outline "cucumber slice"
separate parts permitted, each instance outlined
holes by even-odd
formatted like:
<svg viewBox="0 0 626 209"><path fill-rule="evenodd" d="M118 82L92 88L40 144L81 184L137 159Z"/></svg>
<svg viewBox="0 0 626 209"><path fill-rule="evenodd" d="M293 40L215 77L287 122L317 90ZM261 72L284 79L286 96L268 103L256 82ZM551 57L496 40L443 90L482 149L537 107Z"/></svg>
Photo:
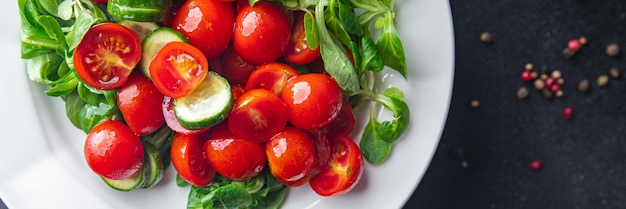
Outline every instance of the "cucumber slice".
<svg viewBox="0 0 626 209"><path fill-rule="evenodd" d="M143 41L148 35L149 34L159 27L156 23L152 22L141 22L129 20L122 20L118 23L132 30L138 35L139 39Z"/></svg>
<svg viewBox="0 0 626 209"><path fill-rule="evenodd" d="M138 187L142 182L144 177L143 172L143 168L142 171L141 171L134 175L130 177L122 179L116 180L106 178L102 177L103 181L112 188L121 191L130 191Z"/></svg>
<svg viewBox="0 0 626 209"><path fill-rule="evenodd" d="M140 61L139 66L142 72L147 78L151 79L149 67L153 59L156 55L167 43L174 42L184 42L188 43L187 38L182 34L174 29L166 27L160 27L153 31L143 40L142 45L142 57Z"/></svg>
<svg viewBox="0 0 626 209"><path fill-rule="evenodd" d="M212 126L224 120L230 112L232 108L233 102L232 94L230 86L227 80L213 71L210 71L203 82L193 91L188 95L184 97L175 99L173 107L177 118L180 122L182 126L188 129L200 129Z"/></svg>
<svg viewBox="0 0 626 209"><path fill-rule="evenodd" d="M163 163L160 156L160 152L149 142L144 142L144 147L145 153L143 171L143 181L140 188L149 188L155 185L160 181L163 175L164 169Z"/></svg>

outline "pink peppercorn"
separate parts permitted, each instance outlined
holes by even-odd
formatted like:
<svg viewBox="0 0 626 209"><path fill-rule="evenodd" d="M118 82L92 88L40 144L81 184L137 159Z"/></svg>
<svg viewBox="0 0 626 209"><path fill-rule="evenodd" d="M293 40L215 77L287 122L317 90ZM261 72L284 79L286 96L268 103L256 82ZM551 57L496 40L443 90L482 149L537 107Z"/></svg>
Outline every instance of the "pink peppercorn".
<svg viewBox="0 0 626 209"><path fill-rule="evenodd" d="M569 107L566 107L563 111L563 115L565 119L569 120L573 117L574 113L574 112L573 108L568 106Z"/></svg>
<svg viewBox="0 0 626 209"><path fill-rule="evenodd" d="M554 84L550 86L550 89L551 91L556 93L556 92L560 90L560 85L558 84Z"/></svg>
<svg viewBox="0 0 626 209"><path fill-rule="evenodd" d="M546 78L545 83L545 87L551 89L553 85L558 85L557 80L553 77L549 76L551 77Z"/></svg>
<svg viewBox="0 0 626 209"><path fill-rule="evenodd" d="M530 82L533 78L532 73L529 71L523 71L521 75L522 80L525 82Z"/></svg>
<svg viewBox="0 0 626 209"><path fill-rule="evenodd" d="M574 52L575 52L579 51L582 45L581 44L579 40L580 39L573 39L568 42L568 48L572 50Z"/></svg>
<svg viewBox="0 0 626 209"><path fill-rule="evenodd" d="M533 161L532 161L530 165L530 169L533 171L538 171L542 169L543 164L541 160L535 160Z"/></svg>

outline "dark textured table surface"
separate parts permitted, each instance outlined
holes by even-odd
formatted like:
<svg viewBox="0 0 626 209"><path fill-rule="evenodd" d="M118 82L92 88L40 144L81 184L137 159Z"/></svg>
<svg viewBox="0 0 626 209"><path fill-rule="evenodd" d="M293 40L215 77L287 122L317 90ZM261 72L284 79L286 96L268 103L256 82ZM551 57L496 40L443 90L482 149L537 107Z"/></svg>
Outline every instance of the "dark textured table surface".
<svg viewBox="0 0 626 209"><path fill-rule="evenodd" d="M615 43L626 48L626 2L621 0L482 0L472 1L450 0L455 37L455 78L449 114L439 146L426 173L406 207L430 209L547 208L553 209L626 208L626 137L626 80L623 75L616 79L610 78L606 86L598 87L597 76L609 75L609 69L614 67L626 74L626 56L622 53L616 57L610 57L604 52L608 44ZM562 97L549 100L533 88L533 84L523 82L520 77L526 63L532 63L537 74L560 71L564 80ZM562 52L568 41L583 36L589 41L571 59L564 59ZM590 91L584 95L576 90L578 82L585 79L590 80ZM479 36L484 32L490 32L494 38L491 44L482 43ZM538 159L543 162L543 168L537 172L530 170L530 162ZM569 105L576 112L571 120L564 119L562 112ZM520 101L516 93L521 86L529 90L529 97ZM478 109L470 106L472 99L480 102ZM0 209L7 208L0 203Z"/></svg>

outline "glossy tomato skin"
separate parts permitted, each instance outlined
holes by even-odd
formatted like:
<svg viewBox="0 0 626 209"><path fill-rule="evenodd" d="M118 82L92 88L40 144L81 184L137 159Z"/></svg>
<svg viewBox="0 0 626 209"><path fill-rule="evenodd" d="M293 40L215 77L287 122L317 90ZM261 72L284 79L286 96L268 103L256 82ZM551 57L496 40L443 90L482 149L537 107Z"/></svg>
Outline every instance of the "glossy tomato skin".
<svg viewBox="0 0 626 209"><path fill-rule="evenodd" d="M340 134L349 135L354 130L356 119L352 107L346 99L343 99L342 105L338 115L335 120L330 123L321 129L327 134Z"/></svg>
<svg viewBox="0 0 626 209"><path fill-rule="evenodd" d="M292 29L291 38L286 51L284 57L288 62L299 65L306 65L312 62L320 56L320 51L319 45L314 49L312 49L308 46L307 41L304 24L304 11L294 11L294 23Z"/></svg>
<svg viewBox="0 0 626 209"><path fill-rule="evenodd" d="M211 166L206 158L204 150L204 144L207 140L207 134L205 133L185 135L185 134L176 133L173 138L170 151L170 155L172 162L172 164L182 179L193 185L201 187L206 186L213 181L216 172Z"/></svg>
<svg viewBox="0 0 626 209"><path fill-rule="evenodd" d="M260 144L253 141L241 139L232 139L226 138L224 139L214 139L208 140L205 144L205 149L206 157L217 173L230 180L246 180L256 176L265 168L267 161L264 148Z"/></svg>
<svg viewBox="0 0 626 209"><path fill-rule="evenodd" d="M324 132L320 130L309 130L307 132L311 138L315 146L316 156L312 171L310 175L311 177L314 176L323 170L327 165L331 157L331 149L328 138Z"/></svg>
<svg viewBox="0 0 626 209"><path fill-rule="evenodd" d="M153 59L149 67L150 75L154 84L159 91L165 95L174 98L180 98L185 96L192 92L205 78L208 73L209 62L199 49L189 44L182 42L170 42L161 49Z"/></svg>
<svg viewBox="0 0 626 209"><path fill-rule="evenodd" d="M308 134L302 130L294 127L286 127L285 130L275 135L266 143L265 150L268 160L269 170L276 179L283 184L294 187L304 184L309 180L315 161L316 154L315 147Z"/></svg>
<svg viewBox="0 0 626 209"><path fill-rule="evenodd" d="M222 74L231 84L240 85L245 85L252 72L256 67L256 66L249 63L245 61L236 53L232 47L228 47L222 55L221 59L222 67Z"/></svg>
<svg viewBox="0 0 626 209"><path fill-rule="evenodd" d="M88 165L96 174L102 177L115 180L130 177L140 172L143 166L144 149L140 138L136 135L122 122L115 120L109 120L99 123L93 127L87 136L84 146L84 155Z"/></svg>
<svg viewBox="0 0 626 209"><path fill-rule="evenodd" d="M284 86L288 80L300 74L292 67L286 64L277 62L270 62L265 64L258 66L251 74L245 86L245 90L248 91L254 89L266 89L271 91L276 95L280 96Z"/></svg>
<svg viewBox="0 0 626 209"><path fill-rule="evenodd" d="M73 58L74 66L77 74L81 80L90 86L102 90L110 90L115 89L123 85L126 81L134 68L140 61L142 52L141 43L136 33L122 25L115 23L102 23L93 26L87 32L80 43L76 47Z"/></svg>
<svg viewBox="0 0 626 209"><path fill-rule="evenodd" d="M339 134L328 137L331 148L332 156L326 167L318 174L310 179L309 184L316 193L322 196L333 196L343 194L353 189L361 177L364 169L364 164L362 155L360 149L352 139L345 135Z"/></svg>
<svg viewBox="0 0 626 209"><path fill-rule="evenodd" d="M237 137L243 139L251 140L259 143L267 141L271 137L285 128L287 121L287 110L285 104L280 98L270 91L263 89L255 89L246 92L238 98L231 113L230 113L228 121L231 132Z"/></svg>
<svg viewBox="0 0 626 209"><path fill-rule="evenodd" d="M148 79L143 74L136 72L131 74L131 75L125 84L117 92L118 97L117 101L120 112L121 112L125 122L134 133L140 136L148 135L156 131L165 123L165 119L162 113L162 102L164 97Z"/></svg>
<svg viewBox="0 0 626 209"><path fill-rule="evenodd" d="M177 133L186 134L198 134L206 131L210 129L211 128L197 129L188 129L183 126L177 118L175 112L173 108L174 99L170 97L164 96L163 99L161 106L162 110L162 114L164 117L166 125L175 132Z"/></svg>
<svg viewBox="0 0 626 209"><path fill-rule="evenodd" d="M185 35L192 44L200 49L209 60L217 58L224 52L232 38L233 34L233 27L236 14L233 7L229 3L216 0L188 0L180 7L173 19L170 26Z"/></svg>
<svg viewBox="0 0 626 209"><path fill-rule="evenodd" d="M258 1L251 7L245 3L238 13L235 22L235 31L233 37L233 46L235 50L245 61L254 65L258 65L275 60L283 55L287 48L289 42L291 30L290 24L285 13L275 6L265 1Z"/></svg>
<svg viewBox="0 0 626 209"><path fill-rule="evenodd" d="M337 83L327 74L310 73L297 76L287 81L282 92L281 97L286 104L288 111L289 123L297 127L308 130L321 128L334 120L338 115L342 105L342 92Z"/></svg>

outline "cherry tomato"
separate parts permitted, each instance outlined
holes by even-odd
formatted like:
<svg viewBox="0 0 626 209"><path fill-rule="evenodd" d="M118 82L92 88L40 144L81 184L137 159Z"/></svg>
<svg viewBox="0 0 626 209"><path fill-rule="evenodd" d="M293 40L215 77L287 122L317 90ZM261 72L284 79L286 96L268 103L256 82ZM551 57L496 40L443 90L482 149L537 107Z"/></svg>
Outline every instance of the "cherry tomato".
<svg viewBox="0 0 626 209"><path fill-rule="evenodd" d="M233 100L236 101L239 97L245 93L245 91L244 87L237 85L231 85L231 91L233 96Z"/></svg>
<svg viewBox="0 0 626 209"><path fill-rule="evenodd" d="M210 126L209 128L199 129L188 129L183 126L182 125L177 118L174 111L173 106L174 99L170 97L164 96L161 108L162 108L162 114L164 117L166 125L175 132L183 134L196 134L204 132L210 129Z"/></svg>
<svg viewBox="0 0 626 209"><path fill-rule="evenodd" d="M84 155L88 165L96 174L102 177L115 180L130 177L138 173L143 168L144 154L144 148L140 138L136 135L122 122L115 120L110 120L99 123L93 127L87 136L84 146Z"/></svg>
<svg viewBox="0 0 626 209"><path fill-rule="evenodd" d="M245 85L251 73L257 66L250 64L245 61L234 51L232 47L228 47L221 57L222 69L222 75L232 84Z"/></svg>
<svg viewBox="0 0 626 209"><path fill-rule="evenodd" d="M280 96L286 81L295 76L299 75L298 71L289 65L277 62L271 62L258 66L250 75L245 87L246 91L259 88L266 89L271 91L277 95Z"/></svg>
<svg viewBox="0 0 626 209"><path fill-rule="evenodd" d="M285 130L272 137L266 144L265 150L267 157L270 171L275 178L280 182L288 186L299 186L305 183L309 180L309 176L312 171L315 161L316 154L315 147L308 134L302 130L294 127L286 127Z"/></svg>
<svg viewBox="0 0 626 209"><path fill-rule="evenodd" d="M94 88L104 90L110 90L115 89L121 86L125 83L133 69L139 62L141 58L141 43L136 33L124 26L114 23L104 23L96 25L89 29L75 50L73 58L74 66L77 74L83 82Z"/></svg>
<svg viewBox="0 0 626 209"><path fill-rule="evenodd" d="M310 176L314 176L323 170L327 165L330 159L331 155L331 150L329 142L327 137L325 133L320 130L309 130L307 132L311 138L315 146L316 156L315 162Z"/></svg>
<svg viewBox="0 0 626 209"><path fill-rule="evenodd" d="M230 180L246 180L256 176L263 170L267 162L267 160L264 149L261 145L253 141L241 139L213 139L207 141L205 144L205 149L206 157L217 173Z"/></svg>
<svg viewBox="0 0 626 209"><path fill-rule="evenodd" d="M172 21L172 27L186 36L191 43L202 51L209 60L219 57L227 47L233 36L233 28L236 14L233 7L228 3L216 0L188 0L178 10Z"/></svg>
<svg viewBox="0 0 626 209"><path fill-rule="evenodd" d="M318 174L310 179L309 184L316 193L323 196L331 196L343 194L351 190L361 178L364 168L363 164L364 164L360 149L349 136L338 134L329 137L329 142L332 150L331 159L325 168Z"/></svg>
<svg viewBox="0 0 626 209"><path fill-rule="evenodd" d="M150 75L154 84L159 91L165 95L174 98L184 97L193 91L205 78L208 72L209 65L205 56L195 47L189 44L182 42L170 42L161 49L153 59L149 67Z"/></svg>
<svg viewBox="0 0 626 209"><path fill-rule="evenodd" d="M132 74L124 85L117 92L118 97L117 102L120 112L121 112L125 122L134 133L141 136L149 135L157 130L165 123L165 119L162 113L162 102L164 97L148 79L141 73L137 72Z"/></svg>
<svg viewBox="0 0 626 209"><path fill-rule="evenodd" d="M209 140L222 139L234 139L236 138L230 130L228 126L228 117L226 120L212 127L208 137Z"/></svg>
<svg viewBox="0 0 626 209"><path fill-rule="evenodd" d="M287 105L289 122L293 125L300 128L309 130L314 129L318 129L332 122L338 115L342 105L342 91L338 85L330 76L325 74L310 73L297 76L287 81L282 92L281 96L283 100Z"/></svg>
<svg viewBox="0 0 626 209"><path fill-rule="evenodd" d="M288 61L294 64L300 65L304 65L308 64L312 62L320 56L320 52L319 43L315 50L309 48L307 42L307 38L305 33L304 22L304 11L295 11L294 14L294 24L292 30L291 37L287 50L283 56Z"/></svg>
<svg viewBox="0 0 626 209"><path fill-rule="evenodd" d="M201 187L206 186L213 181L215 175L215 171L211 166L206 158L204 150L204 144L207 140L207 134L203 133L199 134L192 134L188 135L184 134L176 133L172 140L170 152L171 162L182 179L193 185Z"/></svg>
<svg viewBox="0 0 626 209"><path fill-rule="evenodd" d="M337 118L330 123L321 129L326 133L329 134L342 134L349 135L353 131L355 124L356 119L351 106L347 100L343 99L342 105Z"/></svg>
<svg viewBox="0 0 626 209"><path fill-rule="evenodd" d="M271 137L285 128L287 121L287 110L285 104L280 98L270 91L263 89L256 89L246 92L238 98L232 111L229 116L229 128L236 137L257 142L265 142Z"/></svg>
<svg viewBox="0 0 626 209"><path fill-rule="evenodd" d="M234 49L245 61L254 65L259 65L277 59L285 53L291 34L290 24L284 12L277 7L265 1L258 1L253 6L245 5L240 10L235 21L235 31L233 37L233 45Z"/></svg>

